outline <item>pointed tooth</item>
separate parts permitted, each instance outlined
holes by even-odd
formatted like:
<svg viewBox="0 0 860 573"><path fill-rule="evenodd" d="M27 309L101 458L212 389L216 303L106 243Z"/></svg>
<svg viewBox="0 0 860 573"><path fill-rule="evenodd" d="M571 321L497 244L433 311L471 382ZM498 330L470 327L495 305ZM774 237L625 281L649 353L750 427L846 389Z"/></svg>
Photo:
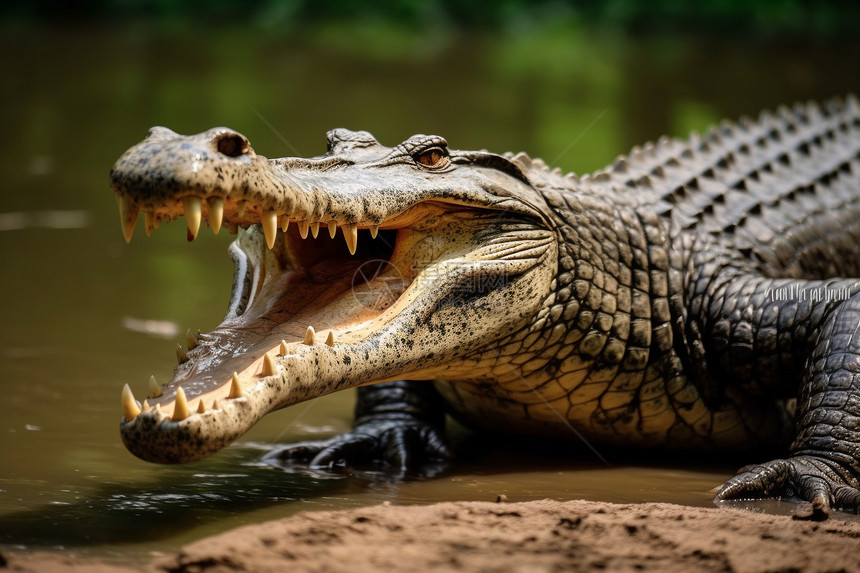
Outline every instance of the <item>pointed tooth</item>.
<svg viewBox="0 0 860 573"><path fill-rule="evenodd" d="M204 413L206 410L204 403L204 399L203 401L202 397L199 401L198 406L196 411L199 415L200 414Z"/></svg>
<svg viewBox="0 0 860 573"><path fill-rule="evenodd" d="M160 403L156 403L155 408L154 406L155 413L159 415L163 414Z"/></svg>
<svg viewBox="0 0 860 573"><path fill-rule="evenodd" d="M333 331L329 331L329 332L326 339L325 344L333 348L335 344Z"/></svg>
<svg viewBox="0 0 860 573"><path fill-rule="evenodd" d="M222 409L222 405L220 400L216 399L213 401L212 408L214 410L218 410Z"/></svg>
<svg viewBox="0 0 860 573"><path fill-rule="evenodd" d="M261 374L263 377L274 376L277 372L277 368L272 358L269 354L265 354L263 358L262 369Z"/></svg>
<svg viewBox="0 0 860 573"><path fill-rule="evenodd" d="M187 351L180 345L178 343L176 352L178 363L182 364L188 361Z"/></svg>
<svg viewBox="0 0 860 573"><path fill-rule="evenodd" d="M246 212L247 206L247 201L243 200L240 200L237 204L237 214L238 218L244 218Z"/></svg>
<svg viewBox="0 0 860 573"><path fill-rule="evenodd" d="M123 416L127 422L130 422L140 414L141 410L138 406L135 400L132 392L128 384L123 387L122 394L122 398L121 402L122 406Z"/></svg>
<svg viewBox="0 0 860 573"><path fill-rule="evenodd" d="M280 356L286 356L288 351L287 346L286 340L282 340L280 344L279 353Z"/></svg>
<svg viewBox="0 0 860 573"><path fill-rule="evenodd" d="M315 332L312 326L308 326L303 343L306 345L315 345Z"/></svg>
<svg viewBox="0 0 860 573"><path fill-rule="evenodd" d="M281 230L285 233L286 233L289 227L290 221L289 216L285 214L282 218L281 223Z"/></svg>
<svg viewBox="0 0 860 573"><path fill-rule="evenodd" d="M142 412L144 412L144 413L149 411L152 409L147 400L145 398L142 404Z"/></svg>
<svg viewBox="0 0 860 573"><path fill-rule="evenodd" d="M182 199L185 217L187 225L189 241L193 240L197 236L199 229L202 216L202 202L199 197L191 196L187 196Z"/></svg>
<svg viewBox="0 0 860 573"><path fill-rule="evenodd" d="M189 351L199 346L199 341L190 328L188 328L186 334L187 348Z"/></svg>
<svg viewBox="0 0 860 573"><path fill-rule="evenodd" d="M377 225L373 225L371 226L370 227L370 233L372 238L376 240L377 234L378 236L379 226Z"/></svg>
<svg viewBox="0 0 860 573"><path fill-rule="evenodd" d="M299 221L298 224L299 232L302 239L306 239L308 235L309 225L307 221Z"/></svg>
<svg viewBox="0 0 860 573"><path fill-rule="evenodd" d="M153 211L145 210L144 212L145 230L147 237L151 236L152 232L157 228L157 221L155 213Z"/></svg>
<svg viewBox="0 0 860 573"><path fill-rule="evenodd" d="M148 397L153 399L158 397L162 395L162 388L157 382L153 374L150 378L148 382Z"/></svg>
<svg viewBox="0 0 860 573"><path fill-rule="evenodd" d="M190 411L184 390L180 387L178 387L174 406L174 411L171 420L178 422L187 418L191 415L191 411Z"/></svg>
<svg viewBox="0 0 860 573"><path fill-rule="evenodd" d="M357 226L354 222L343 226L342 229L348 248L351 254L354 255L356 251L357 245Z"/></svg>
<svg viewBox="0 0 860 573"><path fill-rule="evenodd" d="M328 223L328 229L330 237L333 239L335 238L337 230L337 223L333 221Z"/></svg>
<svg viewBox="0 0 860 573"><path fill-rule="evenodd" d="M272 249L277 235L277 213L273 211L270 211L262 214L261 223L264 233L267 245L269 249Z"/></svg>
<svg viewBox="0 0 860 573"><path fill-rule="evenodd" d="M231 385L227 399L234 399L243 397L244 395L239 379L238 375L235 371L232 378Z"/></svg>
<svg viewBox="0 0 860 573"><path fill-rule="evenodd" d="M206 200L208 205L207 213L208 221L210 226L213 230L214 234L218 234L222 224L224 207L224 200L219 197L212 197Z"/></svg>
<svg viewBox="0 0 860 573"><path fill-rule="evenodd" d="M319 234L320 224L319 222L314 222L310 224L310 230L313 237L313 238L317 238Z"/></svg>
<svg viewBox="0 0 860 573"><path fill-rule="evenodd" d="M125 240L128 244L132 237L139 213L139 208L132 204L131 200L123 195L117 194L117 199L122 229Z"/></svg>

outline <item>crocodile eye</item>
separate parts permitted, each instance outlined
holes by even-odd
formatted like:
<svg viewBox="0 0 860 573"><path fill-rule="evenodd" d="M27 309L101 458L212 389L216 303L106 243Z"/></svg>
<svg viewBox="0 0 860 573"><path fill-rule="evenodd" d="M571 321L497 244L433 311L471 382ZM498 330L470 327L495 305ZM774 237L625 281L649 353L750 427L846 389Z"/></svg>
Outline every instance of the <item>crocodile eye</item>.
<svg viewBox="0 0 860 573"><path fill-rule="evenodd" d="M448 164L448 154L440 148L434 147L435 148L427 149L414 157L417 162L429 167L438 168L442 167Z"/></svg>

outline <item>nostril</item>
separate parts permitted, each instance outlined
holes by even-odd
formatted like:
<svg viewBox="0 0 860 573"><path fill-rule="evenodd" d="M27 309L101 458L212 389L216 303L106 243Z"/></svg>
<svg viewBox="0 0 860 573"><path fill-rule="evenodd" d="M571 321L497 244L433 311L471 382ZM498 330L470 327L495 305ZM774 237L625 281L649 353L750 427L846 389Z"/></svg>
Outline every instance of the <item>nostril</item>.
<svg viewBox="0 0 860 573"><path fill-rule="evenodd" d="M229 157L237 157L247 152L248 150L248 144L244 137L238 134L232 133L234 134L224 134L219 137L216 143L217 151Z"/></svg>

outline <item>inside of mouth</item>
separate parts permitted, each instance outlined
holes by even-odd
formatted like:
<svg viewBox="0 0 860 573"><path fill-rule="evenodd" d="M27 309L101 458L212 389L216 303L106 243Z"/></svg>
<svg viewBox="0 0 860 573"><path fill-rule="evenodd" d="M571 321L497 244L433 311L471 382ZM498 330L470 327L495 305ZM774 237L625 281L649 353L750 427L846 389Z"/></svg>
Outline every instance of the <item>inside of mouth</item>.
<svg viewBox="0 0 860 573"><path fill-rule="evenodd" d="M306 274L313 282L326 283L340 276L351 274L375 261L377 267L381 267L392 258L398 234L398 229L384 229L379 231L376 238L372 237L369 229L359 229L355 255L351 254L343 240L338 237L331 238L327 231L321 230L319 235L315 238L302 239L297 228L289 228L284 239L284 247L287 263L298 271ZM359 280L369 277L366 272L355 276Z"/></svg>
<svg viewBox="0 0 860 573"><path fill-rule="evenodd" d="M309 234L303 240L297 227L291 226L286 232L280 231L273 249L269 250L261 239L257 241L255 252L248 255L257 256L264 273L249 271L245 287L253 291L246 304L211 332L200 335L199 345L187 351L187 361L177 366L173 380L163 388L163 395L148 400L151 406L157 403L166 415L172 416L177 387L181 386L194 410L202 399L206 408L216 400L228 397L234 371L246 383L262 377L264 355L283 356L282 343L287 345L286 354L292 354L298 345L305 343L309 326L315 330L314 344L326 344L330 333L338 345L359 342L371 332L363 326L391 308L413 281L418 268L416 260L433 255L420 245L424 235L409 228L380 229L374 239L369 229L359 229L356 252L352 255L341 237L332 238L324 228L315 239ZM260 235L259 230L252 228L249 232Z"/></svg>

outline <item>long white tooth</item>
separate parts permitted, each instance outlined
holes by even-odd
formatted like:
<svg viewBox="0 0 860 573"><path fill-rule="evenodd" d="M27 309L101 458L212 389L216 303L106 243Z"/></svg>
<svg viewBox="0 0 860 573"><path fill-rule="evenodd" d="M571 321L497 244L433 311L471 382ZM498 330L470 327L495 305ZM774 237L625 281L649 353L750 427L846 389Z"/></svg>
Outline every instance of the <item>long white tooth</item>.
<svg viewBox="0 0 860 573"><path fill-rule="evenodd" d="M309 225L310 224L306 221L299 221L298 224L299 232L302 239L306 239L308 235Z"/></svg>
<svg viewBox="0 0 860 573"><path fill-rule="evenodd" d="M281 229L285 234L289 228L290 220L288 215L284 215L282 216L281 225Z"/></svg>
<svg viewBox="0 0 860 573"><path fill-rule="evenodd" d="M178 343L176 352L178 363L182 364L188 361L187 351L180 345Z"/></svg>
<svg viewBox="0 0 860 573"><path fill-rule="evenodd" d="M222 224L224 207L224 199L217 197L212 197L206 200L208 205L207 213L208 221L210 226L213 230L214 234L218 234Z"/></svg>
<svg viewBox="0 0 860 573"><path fill-rule="evenodd" d="M153 211L145 210L144 211L145 230L147 237L151 236L152 232L157 228L157 219L155 214Z"/></svg>
<svg viewBox="0 0 860 573"><path fill-rule="evenodd" d="M187 225L189 242L190 241L197 237L202 217L202 202L200 198L195 196L187 196L182 199L185 217Z"/></svg>
<svg viewBox="0 0 860 573"><path fill-rule="evenodd" d="M191 329L189 328L186 333L187 348L189 351L199 346L199 342L197 338L193 333Z"/></svg>
<svg viewBox="0 0 860 573"><path fill-rule="evenodd" d="M128 423L139 415L141 411L135 400L132 392L128 384L125 384L122 391L122 398L121 402L122 406L123 416Z"/></svg>
<svg viewBox="0 0 860 573"><path fill-rule="evenodd" d="M117 194L117 199L121 223L124 237L127 243L129 243L133 234L139 212L139 208L132 204L131 200L123 195Z"/></svg>
<svg viewBox="0 0 860 573"><path fill-rule="evenodd" d="M162 395L162 389L155 378L153 374L148 381L148 397L153 399L158 397Z"/></svg>
<svg viewBox="0 0 860 573"><path fill-rule="evenodd" d="M277 213L273 211L263 213L261 219L261 223L264 233L267 245L269 249L273 248L277 233L278 226L277 223Z"/></svg>
<svg viewBox="0 0 860 573"><path fill-rule="evenodd" d="M351 254L354 255L356 251L357 245L357 225L354 223L350 223L343 226L342 229L348 248Z"/></svg>
<svg viewBox="0 0 860 573"><path fill-rule="evenodd" d="M280 356L286 356L288 351L287 346L286 340L282 340L280 344L279 353Z"/></svg>
<svg viewBox="0 0 860 573"><path fill-rule="evenodd" d="M204 413L206 410L204 403L204 401L201 397L198 404L197 413L200 414Z"/></svg>
<svg viewBox="0 0 860 573"><path fill-rule="evenodd" d="M232 378L231 385L227 399L234 399L243 397L244 395L239 379L238 375L235 371Z"/></svg>
<svg viewBox="0 0 860 573"><path fill-rule="evenodd" d="M306 345L315 345L315 332L313 326L308 326L303 343Z"/></svg>
<svg viewBox="0 0 860 573"><path fill-rule="evenodd" d="M335 344L333 331L329 331L329 332L326 339L325 344L333 348Z"/></svg>
<svg viewBox="0 0 860 573"><path fill-rule="evenodd" d="M237 214L238 218L244 218L246 212L247 206L247 202L243 200L240 200L237 204Z"/></svg>
<svg viewBox="0 0 860 573"><path fill-rule="evenodd" d="M310 230L313 237L313 238L317 238L319 233L320 223L318 222L314 222L310 224Z"/></svg>
<svg viewBox="0 0 860 573"><path fill-rule="evenodd" d="M180 421L188 418L191 414L184 390L178 386L177 390L173 414L171 418L174 421Z"/></svg>
<svg viewBox="0 0 860 573"><path fill-rule="evenodd" d="M337 231L337 223L333 221L328 223L328 229L330 237L333 239L335 238Z"/></svg>
<svg viewBox="0 0 860 573"><path fill-rule="evenodd" d="M378 236L379 226L377 225L374 225L370 226L370 233L372 238L374 239Z"/></svg>
<svg viewBox="0 0 860 573"><path fill-rule="evenodd" d="M263 360L261 375L264 377L274 376L277 372L277 368L272 358L269 354L265 354Z"/></svg>

